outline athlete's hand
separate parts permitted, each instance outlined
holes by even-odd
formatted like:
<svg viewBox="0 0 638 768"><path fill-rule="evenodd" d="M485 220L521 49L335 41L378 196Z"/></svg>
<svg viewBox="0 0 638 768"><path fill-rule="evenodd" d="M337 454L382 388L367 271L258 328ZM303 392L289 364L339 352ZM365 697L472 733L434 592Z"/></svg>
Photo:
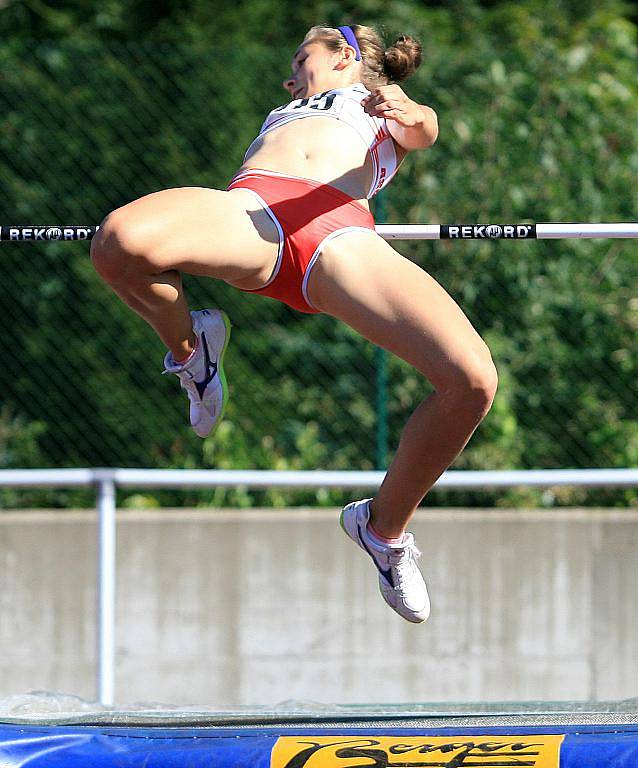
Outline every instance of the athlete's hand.
<svg viewBox="0 0 638 768"><path fill-rule="evenodd" d="M391 84L373 89L370 94L363 99L361 103L366 113L372 116L392 120L404 127L409 128L419 124L424 120L420 105L409 98L397 84Z"/></svg>

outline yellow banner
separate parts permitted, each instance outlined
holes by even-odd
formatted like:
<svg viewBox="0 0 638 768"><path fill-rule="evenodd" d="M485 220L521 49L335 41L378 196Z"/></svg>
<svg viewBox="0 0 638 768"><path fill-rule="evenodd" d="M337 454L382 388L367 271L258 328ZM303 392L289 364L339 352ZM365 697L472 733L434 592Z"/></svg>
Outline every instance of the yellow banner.
<svg viewBox="0 0 638 768"><path fill-rule="evenodd" d="M272 750L270 768L394 768L419 768L429 766L433 768L461 768L465 766L475 768L505 767L532 768L559 768L559 754L564 735L536 735L531 736L473 735L436 737L424 736L334 736L280 737Z"/></svg>

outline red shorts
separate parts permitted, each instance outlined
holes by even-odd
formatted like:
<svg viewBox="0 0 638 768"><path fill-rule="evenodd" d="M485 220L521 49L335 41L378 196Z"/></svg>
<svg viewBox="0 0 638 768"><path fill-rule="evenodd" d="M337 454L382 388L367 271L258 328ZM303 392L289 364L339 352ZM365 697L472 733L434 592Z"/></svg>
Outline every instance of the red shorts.
<svg viewBox="0 0 638 768"><path fill-rule="evenodd" d="M370 212L359 203L337 188L304 178L288 176L271 171L249 169L242 172L231 181L228 189L248 189L255 195L277 227L280 241L278 259L274 270L268 282L261 288L249 292L269 296L285 303L302 312L311 313L320 312L310 303L307 287L310 273L326 242L345 232L360 230L375 230L374 220Z"/></svg>

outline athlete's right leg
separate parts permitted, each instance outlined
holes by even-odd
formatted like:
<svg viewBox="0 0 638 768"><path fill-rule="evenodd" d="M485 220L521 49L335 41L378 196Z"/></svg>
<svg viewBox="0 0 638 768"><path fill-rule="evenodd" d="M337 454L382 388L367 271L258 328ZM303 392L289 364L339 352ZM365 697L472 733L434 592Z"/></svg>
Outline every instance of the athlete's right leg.
<svg viewBox="0 0 638 768"><path fill-rule="evenodd" d="M267 281L277 260L280 239L276 226L251 193L245 190L220 191L196 186L166 190L147 195L114 211L106 217L92 242L91 255L96 270L126 304L151 325L169 349L175 360L182 360L192 352L195 341L192 320L182 287L181 272L218 278L246 288L258 288Z"/></svg>
<svg viewBox="0 0 638 768"><path fill-rule="evenodd" d="M397 450L375 499L351 503L344 508L341 520L347 535L371 556L379 572L379 586L385 600L398 613L411 622L422 622L429 616L430 604L426 587L416 563L419 554L411 534L406 532L407 524L421 500L463 448L489 408L496 389L496 373L489 351L460 308L435 280L415 264L402 256L376 234L370 231L344 233L326 244L312 269L308 283L309 298L315 307L343 321L374 343L390 351L410 364L433 384L435 390L415 410L404 427Z"/></svg>
<svg viewBox="0 0 638 768"><path fill-rule="evenodd" d="M414 511L438 478L460 453L489 409L496 391L497 375L489 350L458 305L430 275L400 254L373 232L350 232L336 238L325 246L311 273L308 285L310 299L315 307L343 321L366 338L406 361L429 380L435 389L415 410L406 423L395 455L372 505L372 525L383 537L401 538Z"/></svg>

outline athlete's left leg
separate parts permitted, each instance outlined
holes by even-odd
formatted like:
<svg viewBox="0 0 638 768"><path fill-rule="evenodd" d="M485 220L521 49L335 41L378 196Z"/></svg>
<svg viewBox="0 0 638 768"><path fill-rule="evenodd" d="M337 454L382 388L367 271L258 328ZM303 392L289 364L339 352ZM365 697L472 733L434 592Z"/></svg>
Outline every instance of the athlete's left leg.
<svg viewBox="0 0 638 768"><path fill-rule="evenodd" d="M279 249L279 234L271 218L251 193L244 189L227 191L196 187L184 187L155 192L133 201L110 213L105 219L91 244L92 261L97 271L126 304L150 324L177 360L185 359L193 349L195 339L192 320L182 284L182 273L212 277L249 288L257 288L267 281L277 260Z"/></svg>
<svg viewBox="0 0 638 768"><path fill-rule="evenodd" d="M182 273L210 276L248 288L257 288L267 281L277 261L280 246L278 229L269 215L248 190L226 191L194 187L184 187L152 193L121 207L107 216L92 242L91 255L96 270L128 306L150 325L169 349L164 361L166 371L175 374L188 394L191 426L199 436L205 437L213 432L222 417L227 398L223 359L230 333L230 322L221 310L202 310L191 313L183 290Z"/></svg>

